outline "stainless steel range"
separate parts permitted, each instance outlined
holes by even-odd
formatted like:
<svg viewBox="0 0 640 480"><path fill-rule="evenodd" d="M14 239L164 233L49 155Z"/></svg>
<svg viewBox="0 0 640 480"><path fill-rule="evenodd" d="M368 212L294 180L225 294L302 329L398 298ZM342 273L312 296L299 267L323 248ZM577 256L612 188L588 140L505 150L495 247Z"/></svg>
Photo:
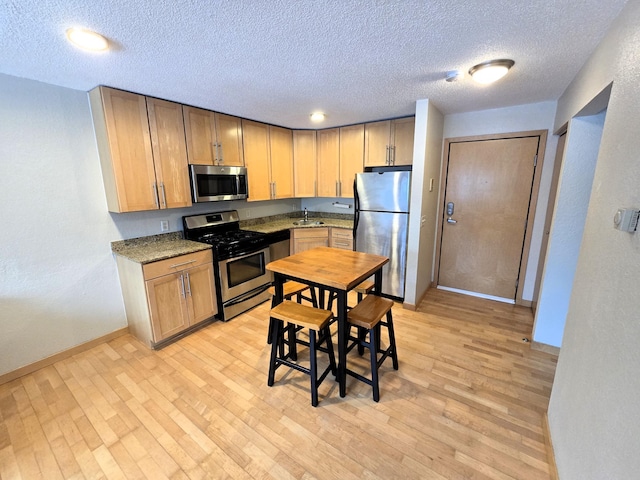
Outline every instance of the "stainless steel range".
<svg viewBox="0 0 640 480"><path fill-rule="evenodd" d="M212 244L216 286L219 306L219 316L224 322L271 298L267 290L271 284L271 274L266 269L266 265L270 262L269 237L263 233L240 230L238 212L234 210L182 217L185 239Z"/></svg>

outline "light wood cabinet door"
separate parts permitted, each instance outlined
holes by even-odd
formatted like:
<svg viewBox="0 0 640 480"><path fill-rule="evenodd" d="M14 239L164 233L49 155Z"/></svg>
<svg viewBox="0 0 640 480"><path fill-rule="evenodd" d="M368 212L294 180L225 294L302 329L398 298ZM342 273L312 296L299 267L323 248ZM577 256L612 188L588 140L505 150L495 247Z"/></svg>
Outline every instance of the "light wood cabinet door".
<svg viewBox="0 0 640 480"><path fill-rule="evenodd" d="M353 187L356 173L363 173L364 147L364 124L360 124L347 127L340 127L340 183L338 196L345 198L351 198L354 196Z"/></svg>
<svg viewBox="0 0 640 480"><path fill-rule="evenodd" d="M213 263L211 262L189 269L184 272L189 325L193 325L214 316L217 312L217 303L215 293Z"/></svg>
<svg viewBox="0 0 640 480"><path fill-rule="evenodd" d="M317 131L317 197L334 197L338 196L340 172L340 130L337 128Z"/></svg>
<svg viewBox="0 0 640 480"><path fill-rule="evenodd" d="M215 113L215 128L217 140L218 152L218 164L228 166L244 166L244 156L242 140L242 119L232 116L219 113Z"/></svg>
<svg viewBox="0 0 640 480"><path fill-rule="evenodd" d="M329 228L321 227L323 228L303 228L293 229L291 232L291 249L292 254L301 252L313 248L321 246L329 246Z"/></svg>
<svg viewBox="0 0 640 480"><path fill-rule="evenodd" d="M242 119L244 155L245 165L247 169L248 193L248 201L256 201L269 200L271 197L271 188L269 158L269 126L266 124Z"/></svg>
<svg viewBox="0 0 640 480"><path fill-rule="evenodd" d="M158 194L160 208L170 208L187 207L192 205L189 183L189 178L186 145L184 131L183 114L182 105L158 99L147 98L147 107Z"/></svg>
<svg viewBox="0 0 640 480"><path fill-rule="evenodd" d="M189 327L189 317L187 311L187 306L184 279L182 272L163 276L146 281L146 285L153 336L153 341L157 343L182 331Z"/></svg>
<svg viewBox="0 0 640 480"><path fill-rule="evenodd" d="M269 132L270 154L270 179L272 186L272 199L292 198L294 195L293 168L293 148L292 131L288 129L274 126L269 126Z"/></svg>
<svg viewBox="0 0 640 480"><path fill-rule="evenodd" d="M396 166L401 165L412 165L413 161L414 134L415 128L415 116L393 120L391 124L391 141L393 145L392 157L392 165Z"/></svg>
<svg viewBox="0 0 640 480"><path fill-rule="evenodd" d="M296 198L309 197L316 197L317 164L316 151L316 132L313 130L293 130L293 136L294 182L294 195Z"/></svg>
<svg viewBox="0 0 640 480"><path fill-rule="evenodd" d="M156 181L147 114L146 100L144 96L105 87L98 87L90 92L90 99L101 163L109 212L125 212L157 209Z"/></svg>
<svg viewBox="0 0 640 480"><path fill-rule="evenodd" d="M189 164L212 165L218 165L218 158L217 141L215 127L215 113L211 111L183 105L184 127Z"/></svg>
<svg viewBox="0 0 640 480"><path fill-rule="evenodd" d="M365 135L364 166L389 166L390 154L391 120L375 122L365 124Z"/></svg>

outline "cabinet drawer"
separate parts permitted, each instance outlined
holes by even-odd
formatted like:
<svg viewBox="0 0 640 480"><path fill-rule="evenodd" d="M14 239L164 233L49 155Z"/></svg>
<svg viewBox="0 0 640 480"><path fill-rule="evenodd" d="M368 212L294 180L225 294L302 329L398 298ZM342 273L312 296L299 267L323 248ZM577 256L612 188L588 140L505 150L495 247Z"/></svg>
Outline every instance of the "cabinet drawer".
<svg viewBox="0 0 640 480"><path fill-rule="evenodd" d="M352 231L348 229L338 228L331 228L331 235L330 246L335 248L339 248L349 250L353 250L353 240Z"/></svg>
<svg viewBox="0 0 640 480"><path fill-rule="evenodd" d="M319 237L328 238L329 234L329 227L322 227L320 228L311 228L293 229L292 233L294 238L298 239L299 238L304 238Z"/></svg>
<svg viewBox="0 0 640 480"><path fill-rule="evenodd" d="M159 261L150 263L143 265L144 280L147 280L161 276L181 271L182 270L207 263L212 263L212 250L203 250L203 251L182 255Z"/></svg>

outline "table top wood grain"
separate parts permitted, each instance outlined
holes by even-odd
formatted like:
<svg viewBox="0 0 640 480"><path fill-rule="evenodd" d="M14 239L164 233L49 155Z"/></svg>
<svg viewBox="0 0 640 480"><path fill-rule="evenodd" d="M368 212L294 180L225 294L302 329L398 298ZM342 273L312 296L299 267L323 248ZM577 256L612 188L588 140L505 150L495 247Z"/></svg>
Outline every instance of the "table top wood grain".
<svg viewBox="0 0 640 480"><path fill-rule="evenodd" d="M373 274L390 260L387 257L366 253L327 247L317 247L303 252L279 259L268 264L266 268L273 272L341 290L350 290Z"/></svg>

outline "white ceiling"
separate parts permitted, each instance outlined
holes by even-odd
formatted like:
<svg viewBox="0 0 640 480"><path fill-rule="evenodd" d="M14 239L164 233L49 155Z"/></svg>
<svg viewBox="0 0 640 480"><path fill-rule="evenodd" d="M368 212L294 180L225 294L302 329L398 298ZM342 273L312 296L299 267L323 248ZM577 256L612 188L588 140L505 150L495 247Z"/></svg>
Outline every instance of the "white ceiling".
<svg viewBox="0 0 640 480"><path fill-rule="evenodd" d="M0 72L81 90L89 90L101 84L293 128L317 128L307 117L316 109L328 114L323 127L349 124L413 114L416 100L428 98L445 114L493 108L557 99L594 49L627 0L502 0L108 0L1 0L0 5ZM474 64L497 58L510 58L516 61L510 74L492 86L475 85L467 74L460 82L445 83L446 72L457 69L466 72ZM67 44L64 32L70 26L90 27L106 36L115 47L108 53L90 55Z"/></svg>

